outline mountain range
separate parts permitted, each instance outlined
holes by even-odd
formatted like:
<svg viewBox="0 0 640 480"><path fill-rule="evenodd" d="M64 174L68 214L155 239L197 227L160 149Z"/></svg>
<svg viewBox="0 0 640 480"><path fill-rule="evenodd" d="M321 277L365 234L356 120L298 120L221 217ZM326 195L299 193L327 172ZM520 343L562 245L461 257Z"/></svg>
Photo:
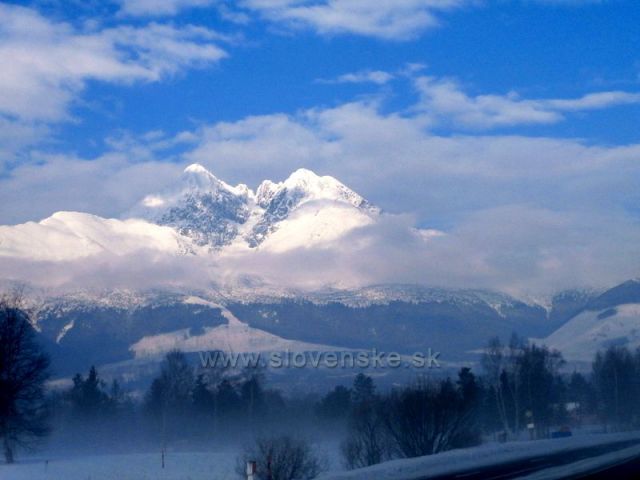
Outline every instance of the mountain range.
<svg viewBox="0 0 640 480"><path fill-rule="evenodd" d="M321 281L311 287L284 280L289 271L304 271L306 278L321 278L317 265L344 262L362 246L378 241L370 233L387 218L384 212L331 176L319 176L306 169L297 170L282 182L263 181L255 191L244 185L230 186L197 163L186 168L177 184L167 190L143 197L137 205L117 218L109 219L81 212L58 212L41 221L0 227L0 259L4 266L0 278L5 284L25 282L36 329L52 354L58 374L64 377L95 363L115 370L156 360L174 347L193 352L206 349L253 350L287 349L300 350L378 349L409 354L432 347L452 362L473 360L490 336L508 337L514 331L561 349L570 360L588 361L598 349L611 344L640 346L640 281L630 281L606 291L583 289L559 292L542 302L482 289L436 288L412 284L357 285L347 267L331 284ZM444 233L399 225L393 235L428 248L430 240ZM364 266L376 266L379 258L366 258ZM169 270L160 274L157 265L165 262ZM275 270L273 258L286 259ZM157 281L136 283L140 277ZM94 277L105 281L93 285ZM193 276L194 270L208 275Z"/></svg>
<svg viewBox="0 0 640 480"><path fill-rule="evenodd" d="M268 180L261 183L255 192L244 185L231 186L219 179L199 164L192 164L185 169L177 185L163 192L144 197L141 202L119 219L106 219L81 212L58 212L39 222L31 222L14 226L0 226L0 256L45 261L71 260L107 252L122 255L144 250L174 255L187 254L201 255L217 251L235 252L260 247L266 250L280 252L297 248L311 248L335 241L353 229L373 223L381 212L359 195L332 177L318 175L306 169L299 169L284 181L276 183Z"/></svg>

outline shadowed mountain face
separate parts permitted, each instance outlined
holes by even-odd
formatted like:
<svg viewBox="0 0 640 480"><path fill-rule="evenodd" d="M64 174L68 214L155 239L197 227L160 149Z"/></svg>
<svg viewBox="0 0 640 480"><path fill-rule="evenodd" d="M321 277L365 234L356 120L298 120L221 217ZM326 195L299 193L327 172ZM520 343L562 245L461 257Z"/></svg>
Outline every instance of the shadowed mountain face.
<svg viewBox="0 0 640 480"><path fill-rule="evenodd" d="M38 310L37 323L41 337L54 356L54 366L58 375L69 375L89 364L103 365L136 360L132 346L143 340L152 345L156 337L162 337L165 343L158 347L159 355L173 347L167 339L174 339L176 348L188 341L207 350L205 333L229 322L223 310L233 314L253 335L266 336L271 335L286 341L328 346L335 349L372 349L409 354L431 348L442 353L445 361L473 361L490 338L497 335L506 340L514 331L524 337L545 338L544 343L563 352L568 360L590 361L597 350L612 345L640 346L640 281L629 281L604 292L574 291L562 292L554 297L549 308L523 302L504 294L478 290L429 289L410 285L389 285L361 289L308 293L283 291L279 294L237 294L216 291L200 292L198 297L182 293L160 292L134 293L124 299L122 293L108 292L98 295L66 296L48 299ZM227 347L232 350L235 339Z"/></svg>
<svg viewBox="0 0 640 480"><path fill-rule="evenodd" d="M166 292L131 293L105 292L94 297L83 295L48 299L39 307L37 322L41 337L53 355L56 375L68 376L90 364L102 365L129 362L133 373L138 363L133 346L140 343L151 346L159 356L172 349L191 344L207 351L212 329L228 323L230 314L248 327L247 334L260 337L273 335L285 341L327 346L336 349L362 349L411 354L431 348L442 353L444 361L474 360L489 338L496 335L506 339L514 332L526 337L543 337L553 332L567 320L563 315L564 304L558 299L550 312L538 305L527 304L506 295L486 291L430 289L407 285L373 287L354 291L336 291L312 294L287 293L282 296L237 296L215 292L202 293L198 296ZM236 339L225 339L224 348L231 351L239 347ZM220 339L216 338L212 345L220 348Z"/></svg>
<svg viewBox="0 0 640 480"><path fill-rule="evenodd" d="M176 228L182 235L192 238L197 245L217 247L230 244L238 234L238 227L247 221L249 214L248 206L238 198L225 192L217 195L209 193L197 195L186 195L181 206L172 207L159 218L158 223Z"/></svg>
<svg viewBox="0 0 640 480"><path fill-rule="evenodd" d="M585 307L588 310L602 310L624 304L635 304L640 303L640 281L636 280L629 280L605 292L589 301Z"/></svg>
<svg viewBox="0 0 640 480"><path fill-rule="evenodd" d="M186 168L176 185L162 193L147 196L120 221L77 212L60 212L43 221L0 229L0 255L50 265L64 261L83 272L100 271L114 259L122 263L126 273L144 274L159 259L172 261L171 265L214 269L223 259L255 259L266 252L270 261L293 251L300 256L285 257L271 284L258 275L233 271L242 262L225 264L237 277L218 281L217 269L187 285L172 282L177 270L171 269L169 280L153 290L132 286L124 296L108 286L98 293L82 286L52 299L44 293L37 310L37 323L42 337L54 355L56 370L64 376L94 363L100 365L136 361L134 345L140 345L160 355L167 349L189 346L206 349L208 344L220 346L221 327L228 321L221 309L226 308L247 328L234 330L234 336L244 332L259 341L282 345L297 342L335 348L375 349L410 354L430 348L441 352L446 360L473 360L491 336L507 338L514 332L525 337L549 337L551 345L571 349L583 331L591 331L590 346L617 342L634 343L636 325L633 309L621 309L620 305L640 303L640 283L632 280L601 294L588 291L562 291L544 305L522 301L505 294L483 290L442 289L400 284L358 288L293 290L281 277L281 273L304 269L314 278L324 266L339 263L351 255L364 255L366 262L373 256L356 246L370 244L370 238L349 236L356 230L367 231L386 215L336 179L300 169L281 182L263 181L255 192L245 185L230 186L196 163ZM553 337L569 319L581 319L591 311L599 322L617 322L623 314L625 332L609 323L609 335L590 324L571 331L566 337ZM419 245L428 252L430 237L442 233L389 224L395 235L411 237L407 245ZM332 279L337 282L353 273L341 264ZM307 255L322 253L322 262L309 263ZM348 253L336 261L339 252ZM267 271L275 264L265 263Z"/></svg>

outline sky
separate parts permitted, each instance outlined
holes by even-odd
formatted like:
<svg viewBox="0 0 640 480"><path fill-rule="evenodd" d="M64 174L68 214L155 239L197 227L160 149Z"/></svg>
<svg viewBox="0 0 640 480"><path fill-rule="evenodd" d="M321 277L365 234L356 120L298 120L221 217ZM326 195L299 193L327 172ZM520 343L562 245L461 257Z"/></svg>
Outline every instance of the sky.
<svg viewBox="0 0 640 480"><path fill-rule="evenodd" d="M116 218L144 197L173 183L186 165L197 161L230 184L245 183L254 188L264 179L281 180L300 167L336 177L388 213L407 215L414 226L439 229L449 234L438 259L480 255L495 268L506 265L512 273L500 281L532 275L542 284L550 277L563 278L562 285L611 282L639 275L640 255L640 4L631 0L157 0L0 2L0 225L42 220L58 210L82 211Z"/></svg>

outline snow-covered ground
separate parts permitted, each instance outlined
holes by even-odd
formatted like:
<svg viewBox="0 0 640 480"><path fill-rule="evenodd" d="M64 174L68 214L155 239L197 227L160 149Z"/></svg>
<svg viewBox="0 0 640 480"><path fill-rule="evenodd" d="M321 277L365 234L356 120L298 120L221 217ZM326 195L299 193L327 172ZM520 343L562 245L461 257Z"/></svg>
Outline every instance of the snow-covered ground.
<svg viewBox="0 0 640 480"><path fill-rule="evenodd" d="M0 479L5 480L148 480L215 480L239 479L235 472L236 453L232 452L218 453L204 452L168 453L165 460L165 468L161 469L161 458L159 453L141 453L87 456L49 459L48 465L45 464L46 457L42 456L25 459L14 465L0 465Z"/></svg>
<svg viewBox="0 0 640 480"><path fill-rule="evenodd" d="M0 465L0 479L5 480L147 480L217 480L238 479L235 468L238 451L230 449L226 451L206 452L167 452L165 469L161 469L161 458L159 453L110 454L89 456L49 457L44 454L23 458L15 465ZM316 452L328 462L329 470L317 480L408 480L425 476L451 473L548 454L565 452L579 448L588 447L629 440L640 439L640 431L621 434L587 434L565 439L511 442L504 444L488 444L473 448L456 450L433 456L391 461L372 467L350 471L342 471L336 443L323 443L315 445ZM556 478L554 474L611 463L640 453L639 445L591 459L584 460L568 466L557 467L536 473L531 478L541 479Z"/></svg>
<svg viewBox="0 0 640 480"><path fill-rule="evenodd" d="M47 455L42 453L27 457L21 456L16 464L7 465L0 462L0 480L233 480L240 479L235 470L239 449L230 448L222 451L178 452L169 451L165 457L165 469L161 467L161 452L145 453L115 454L72 456L64 457ZM313 445L314 450L322 461L326 461L329 469L335 471L341 469L338 442L321 442Z"/></svg>

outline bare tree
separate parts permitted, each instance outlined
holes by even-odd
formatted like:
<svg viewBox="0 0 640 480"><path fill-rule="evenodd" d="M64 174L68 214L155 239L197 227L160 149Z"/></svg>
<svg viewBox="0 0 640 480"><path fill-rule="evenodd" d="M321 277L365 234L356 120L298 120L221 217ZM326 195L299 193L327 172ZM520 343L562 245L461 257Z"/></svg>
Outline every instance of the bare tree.
<svg viewBox="0 0 640 480"><path fill-rule="evenodd" d="M7 463L14 463L16 447L31 448L35 440L44 436L48 433L46 401L45 396L45 383L48 378L49 359L36 341L34 330L25 311L21 292L0 297L0 436L2 440L5 459Z"/></svg>
<svg viewBox="0 0 640 480"><path fill-rule="evenodd" d="M391 458L388 435L385 429L381 408L380 398L375 392L375 385L371 377L360 373L355 377L351 391L351 408L349 412L347 437L341 445L341 449L346 467L351 469L364 467L380 463Z"/></svg>
<svg viewBox="0 0 640 480"><path fill-rule="evenodd" d="M257 465L257 480L311 480L324 470L324 465L313 452L310 446L305 440L284 435L275 437L260 438L256 440L254 445L249 446L238 459L236 470L238 474L244 477L245 468L247 461L255 461Z"/></svg>
<svg viewBox="0 0 640 480"><path fill-rule="evenodd" d="M468 446L477 443L477 387L474 377L468 369L463 369L460 373L457 389L450 379L435 383L420 382L415 387L408 387L394 393L384 401L383 417L390 436L393 440L394 452L400 457L414 457L434 454L458 447Z"/></svg>
<svg viewBox="0 0 640 480"><path fill-rule="evenodd" d="M353 405L348 424L348 435L346 439L340 446L346 467L350 469L364 467L380 463L391 458L388 438L377 400L372 400Z"/></svg>

